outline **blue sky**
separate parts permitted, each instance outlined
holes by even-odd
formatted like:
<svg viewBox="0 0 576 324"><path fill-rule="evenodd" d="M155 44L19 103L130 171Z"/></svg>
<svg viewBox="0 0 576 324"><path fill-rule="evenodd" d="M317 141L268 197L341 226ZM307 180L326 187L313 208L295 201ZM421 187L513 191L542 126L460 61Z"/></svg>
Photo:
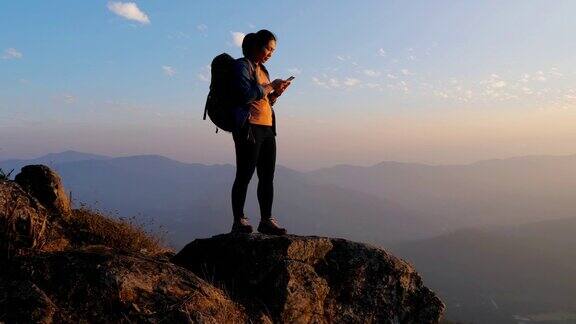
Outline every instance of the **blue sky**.
<svg viewBox="0 0 576 324"><path fill-rule="evenodd" d="M265 2L197 1L37 1L5 1L0 4L0 135L5 140L0 150L0 158L27 157L70 149L115 155L150 153L163 154L184 161L210 163L234 163L231 138L215 133L209 122L200 120L208 85L210 60L223 51L238 57L242 54L238 45L243 34L265 28L278 35L277 50L267 66L273 78L297 77L277 105L279 163L303 169L342 163L371 164L384 160L414 161L432 163L465 162L485 158L532 154L570 154L576 151L571 144L575 138L567 121L573 121L576 99L575 74L576 58L573 36L576 2L570 1L286 1Z"/></svg>

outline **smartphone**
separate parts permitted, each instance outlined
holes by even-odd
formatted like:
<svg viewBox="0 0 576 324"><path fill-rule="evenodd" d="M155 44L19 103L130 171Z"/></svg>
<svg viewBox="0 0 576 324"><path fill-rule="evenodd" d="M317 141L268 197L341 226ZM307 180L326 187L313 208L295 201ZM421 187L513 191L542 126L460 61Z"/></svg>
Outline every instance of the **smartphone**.
<svg viewBox="0 0 576 324"><path fill-rule="evenodd" d="M290 76L286 81L292 81L295 77L294 76Z"/></svg>

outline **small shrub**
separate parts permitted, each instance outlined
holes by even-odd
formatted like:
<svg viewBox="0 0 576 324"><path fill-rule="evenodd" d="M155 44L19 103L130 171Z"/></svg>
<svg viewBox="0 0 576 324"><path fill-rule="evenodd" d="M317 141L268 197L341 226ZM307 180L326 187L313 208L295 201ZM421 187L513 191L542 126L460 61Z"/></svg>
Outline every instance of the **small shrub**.
<svg viewBox="0 0 576 324"><path fill-rule="evenodd" d="M100 244L121 250L137 252L143 252L149 254L155 254L172 251L164 246L164 238L160 235L147 232L142 224L138 222L135 217L114 219L106 215L99 211L92 210L82 205L80 208L72 210L72 215L67 222L66 226L69 238L73 244L77 245Z"/></svg>
<svg viewBox="0 0 576 324"><path fill-rule="evenodd" d="M0 181L3 181L10 180L10 176L14 170L13 168L9 173L6 174L4 170L1 167L0 169Z"/></svg>

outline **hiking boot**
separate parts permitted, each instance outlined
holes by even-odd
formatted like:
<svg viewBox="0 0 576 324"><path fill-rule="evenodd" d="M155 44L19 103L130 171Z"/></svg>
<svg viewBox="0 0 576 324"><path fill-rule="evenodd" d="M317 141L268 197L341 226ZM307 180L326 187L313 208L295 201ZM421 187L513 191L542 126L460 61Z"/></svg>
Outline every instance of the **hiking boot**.
<svg viewBox="0 0 576 324"><path fill-rule="evenodd" d="M261 219L261 220L258 227L258 232L263 233L261 234L280 235L285 235L287 232L285 228L280 227L275 219L271 217L272 218L265 219Z"/></svg>
<svg viewBox="0 0 576 324"><path fill-rule="evenodd" d="M233 225L232 228L231 233L252 233L253 229L251 225L249 224L248 219L247 217L241 217L243 218L234 219Z"/></svg>

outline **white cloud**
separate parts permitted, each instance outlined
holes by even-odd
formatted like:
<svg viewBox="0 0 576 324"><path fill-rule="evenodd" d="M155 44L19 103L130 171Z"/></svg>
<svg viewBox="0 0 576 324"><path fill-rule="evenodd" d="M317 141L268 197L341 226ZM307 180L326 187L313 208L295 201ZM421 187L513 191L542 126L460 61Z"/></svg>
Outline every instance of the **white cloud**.
<svg viewBox="0 0 576 324"><path fill-rule="evenodd" d="M341 61L346 61L351 59L353 58L349 55L336 55L336 58Z"/></svg>
<svg viewBox="0 0 576 324"><path fill-rule="evenodd" d="M170 77L174 76L176 74L176 70L173 67L169 66L162 66L162 71L163 69L164 74Z"/></svg>
<svg viewBox="0 0 576 324"><path fill-rule="evenodd" d="M434 91L434 94L439 97L446 99L450 98L450 94L447 93L443 91Z"/></svg>
<svg viewBox="0 0 576 324"><path fill-rule="evenodd" d="M198 77L201 81L205 82L209 82L211 81L210 77L211 69L210 65L207 65L202 68L200 73L198 73Z"/></svg>
<svg viewBox="0 0 576 324"><path fill-rule="evenodd" d="M549 74L553 76L560 77L564 76L563 75L563 73L559 72L557 68L554 67L550 69Z"/></svg>
<svg viewBox="0 0 576 324"><path fill-rule="evenodd" d="M408 75L412 75L415 74L406 69L402 69L401 72L402 74L408 76Z"/></svg>
<svg viewBox="0 0 576 324"><path fill-rule="evenodd" d="M320 78L315 76L313 77L312 78L313 83L316 85L329 89L341 88L342 84L338 78L334 78L334 77L330 78L323 74L323 79Z"/></svg>
<svg viewBox="0 0 576 324"><path fill-rule="evenodd" d="M21 59L23 56L23 54L16 49L14 48L9 48L4 51L4 56L3 54L2 59L10 60L11 59Z"/></svg>
<svg viewBox="0 0 576 324"><path fill-rule="evenodd" d="M302 73L302 70L298 68L289 68L288 71L289 72L295 75L298 75Z"/></svg>
<svg viewBox="0 0 576 324"><path fill-rule="evenodd" d="M134 2L125 2L127 3L119 2L108 2L107 8L114 13L129 20L137 21L143 24L149 24L150 22L149 17L143 12L142 12Z"/></svg>
<svg viewBox="0 0 576 324"><path fill-rule="evenodd" d="M312 80L316 85L328 88L328 85L323 81L316 77L312 77Z"/></svg>
<svg viewBox="0 0 576 324"><path fill-rule="evenodd" d="M364 84L365 86L371 89L377 89L375 88L381 89L382 87L382 85L378 83L373 83L369 82Z"/></svg>
<svg viewBox="0 0 576 324"><path fill-rule="evenodd" d="M204 24L200 24L196 26L197 30L201 32L207 32L205 31L209 28Z"/></svg>
<svg viewBox="0 0 576 324"><path fill-rule="evenodd" d="M397 79L397 76L393 74L389 73L388 72L387 77L390 79Z"/></svg>
<svg viewBox="0 0 576 324"><path fill-rule="evenodd" d="M535 77L535 80L543 82L544 82L548 79L546 77L542 75L539 75Z"/></svg>
<svg viewBox="0 0 576 324"><path fill-rule="evenodd" d="M369 69L366 69L362 72L364 72L364 74L370 77L378 77L381 73L377 71Z"/></svg>
<svg viewBox="0 0 576 324"><path fill-rule="evenodd" d="M503 94L498 92L494 92L494 89L499 89L503 88L507 86L507 82L501 79L501 77L497 74L492 73L488 80L483 80L479 82L482 85L486 85L487 89L485 93L493 97L499 97Z"/></svg>
<svg viewBox="0 0 576 324"><path fill-rule="evenodd" d="M245 34L241 32L231 32L233 43L235 45L239 47L243 46L242 45L243 40L245 36Z"/></svg>
<svg viewBox="0 0 576 324"><path fill-rule="evenodd" d="M382 48L381 47L378 51L378 55L383 56L381 57L386 57L387 55L386 51Z"/></svg>
<svg viewBox="0 0 576 324"><path fill-rule="evenodd" d="M343 81L344 85L349 86L351 87L359 84L360 82L360 80L353 78L346 78L344 82Z"/></svg>
<svg viewBox="0 0 576 324"><path fill-rule="evenodd" d="M58 104L72 104L76 102L78 100L77 99L74 95L67 93L62 93L64 94L60 94L53 97L54 102Z"/></svg>
<svg viewBox="0 0 576 324"><path fill-rule="evenodd" d="M499 81L495 81L490 85L494 88L502 88L506 86L506 82L502 80L497 80Z"/></svg>
<svg viewBox="0 0 576 324"><path fill-rule="evenodd" d="M340 87L340 83L338 79L336 78L330 78L328 81L329 86L333 88L338 88Z"/></svg>
<svg viewBox="0 0 576 324"><path fill-rule="evenodd" d="M62 97L65 103L71 104L75 102L76 102L76 97L70 94L64 94Z"/></svg>

